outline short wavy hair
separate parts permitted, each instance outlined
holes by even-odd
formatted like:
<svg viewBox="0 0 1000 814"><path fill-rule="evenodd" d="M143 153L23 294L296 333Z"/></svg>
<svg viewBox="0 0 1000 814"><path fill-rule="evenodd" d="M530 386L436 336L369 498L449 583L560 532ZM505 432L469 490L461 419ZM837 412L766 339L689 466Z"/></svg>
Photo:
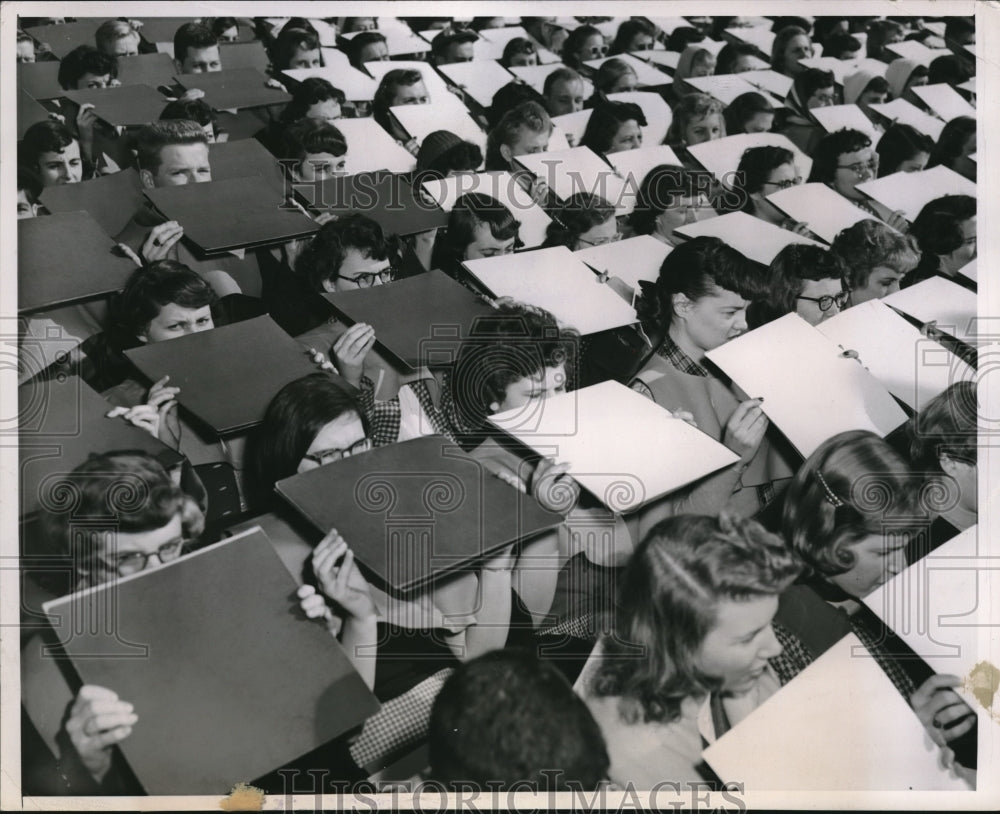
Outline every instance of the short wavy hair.
<svg viewBox="0 0 1000 814"><path fill-rule="evenodd" d="M688 93L683 96L673 109L673 117L665 139L665 143L672 146L682 146L684 141L684 133L691 121L713 115L718 115L724 127L723 105L718 100L704 93Z"/></svg>
<svg viewBox="0 0 1000 814"><path fill-rule="evenodd" d="M789 244L776 255L769 267L763 291L748 310L748 319L751 329L796 311L797 299L804 289L806 281L843 280L846 272L843 262L834 252L822 246L803 244Z"/></svg>
<svg viewBox="0 0 1000 814"><path fill-rule="evenodd" d="M85 44L77 47L71 51L59 62L58 73L58 81L63 90L75 90L78 81L87 73L97 76L109 75L113 79L118 77L118 63L116 58L92 46Z"/></svg>
<svg viewBox="0 0 1000 814"><path fill-rule="evenodd" d="M760 192L774 170L790 162L794 165L795 159L794 153L790 150L776 145L768 145L749 148L742 154L733 183L734 188L745 194L745 210L753 212L753 202L748 196L753 193Z"/></svg>
<svg viewBox="0 0 1000 814"><path fill-rule="evenodd" d="M909 451L911 463L918 472L927 473L940 471L940 458L944 456L970 464L978 463L978 445L977 438L979 418L976 383L971 381L960 381L952 384L946 390L929 401L907 425L907 433L910 443Z"/></svg>
<svg viewBox="0 0 1000 814"><path fill-rule="evenodd" d="M441 250L453 266L461 262L468 246L476 240L475 231L479 225L486 225L495 239L503 241L515 238L515 248L519 242L519 230L521 224L501 201L482 193L466 193L457 199L449 216L447 228L441 241Z"/></svg>
<svg viewBox="0 0 1000 814"><path fill-rule="evenodd" d="M579 236L595 226L602 224L615 217L615 208L611 203L601 196L588 192L578 192L569 197L558 210L552 213L552 221L547 228L545 241L542 247L566 246L572 250Z"/></svg>
<svg viewBox="0 0 1000 814"><path fill-rule="evenodd" d="M637 191L635 208L629 217L629 223L635 233L641 235L654 233L656 218L664 212L674 206L678 197L694 198L699 194L700 188L697 174L681 166L664 164L655 167L648 172L641 182Z"/></svg>
<svg viewBox="0 0 1000 814"><path fill-rule="evenodd" d="M753 520L722 513L717 517L689 515L674 516L655 525L636 549L622 574L610 627L614 634L603 639L604 657L589 689L597 696L620 697L619 713L627 723L677 721L684 698L717 690L720 681L703 674L694 664L700 647L714 626L720 601L740 602L779 595L799 576L803 566L778 537Z"/></svg>
<svg viewBox="0 0 1000 814"><path fill-rule="evenodd" d="M876 267L885 266L900 274L906 274L914 268L920 260L913 238L901 234L880 221L866 219L856 223L837 234L831 247L843 262L847 270L845 281L852 290L865 287L872 272Z"/></svg>
<svg viewBox="0 0 1000 814"><path fill-rule="evenodd" d="M859 151L872 146L871 138L866 134L857 130L843 128L832 133L828 133L821 138L813 154L813 163L808 182L819 182L829 184L834 182L840 155Z"/></svg>
<svg viewBox="0 0 1000 814"><path fill-rule="evenodd" d="M921 506L918 484L906 460L884 440L873 432L856 430L841 433L826 440L810 455L793 478L785 496L781 528L787 543L814 575L831 576L847 572L855 565L856 557L850 546L868 536L881 533L888 528L912 530L928 520Z"/></svg>
<svg viewBox="0 0 1000 814"><path fill-rule="evenodd" d="M553 126L550 116L543 106L533 101L524 101L506 112L495 126L489 132L487 139L486 164L487 169L505 167L506 163L500 151L502 145L509 145L523 128L535 133L551 133Z"/></svg>
<svg viewBox="0 0 1000 814"><path fill-rule="evenodd" d="M113 298L111 306L112 318L116 327L132 337L136 337L145 332L149 325L166 305L175 304L188 309L197 309L217 304L217 295L206 280L186 265L172 260L160 260L137 269L130 275L120 293Z"/></svg>
<svg viewBox="0 0 1000 814"><path fill-rule="evenodd" d="M359 213L350 213L322 225L296 261L295 270L313 289L320 292L324 291L324 283L335 281L338 277L348 249L357 250L363 257L379 260L385 260L395 253L395 241L387 238L379 224L371 218Z"/></svg>

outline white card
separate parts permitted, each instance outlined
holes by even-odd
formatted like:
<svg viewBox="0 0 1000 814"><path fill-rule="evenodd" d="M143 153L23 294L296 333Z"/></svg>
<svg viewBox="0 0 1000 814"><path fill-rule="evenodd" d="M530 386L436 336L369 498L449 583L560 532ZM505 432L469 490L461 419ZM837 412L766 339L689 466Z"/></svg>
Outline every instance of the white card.
<svg viewBox="0 0 1000 814"><path fill-rule="evenodd" d="M622 193L625 183L608 163L588 148L576 147L568 150L553 151L515 156L515 160L538 178L544 180L560 199L565 200L578 192L589 192L599 195L613 203L622 200Z"/></svg>
<svg viewBox="0 0 1000 814"><path fill-rule="evenodd" d="M500 88L515 80L515 77L497 62L485 60L441 65L438 70L484 108L488 108L492 103L493 97Z"/></svg>
<svg viewBox="0 0 1000 814"><path fill-rule="evenodd" d="M743 154L749 148L763 146L778 146L789 150L794 154L797 174L805 178L809 176L812 166L812 160L807 156L786 137L777 133L753 133L732 135L727 137L689 146L689 152L703 167L714 174L718 180L727 186L731 186L731 174L736 172Z"/></svg>
<svg viewBox="0 0 1000 814"><path fill-rule="evenodd" d="M728 75L696 77L684 79L688 84L715 98L725 106L729 106L738 97L746 93L753 93L758 92L757 88L749 83L743 74L726 74Z"/></svg>
<svg viewBox="0 0 1000 814"><path fill-rule="evenodd" d="M908 124L936 141L939 139L945 123L937 118L922 112L917 107L900 98L884 104L871 104L870 108L881 115L887 118L890 122Z"/></svg>
<svg viewBox="0 0 1000 814"><path fill-rule="evenodd" d="M335 87L344 92L346 99L350 101L371 102L379 84L370 77L352 67L327 66L315 68L288 70L282 72L291 79L300 82L306 78L315 77L326 79Z"/></svg>
<svg viewBox="0 0 1000 814"><path fill-rule="evenodd" d="M719 238L749 259L766 266L770 265L776 255L786 246L793 243L806 245L823 246L818 242L772 224L743 212L734 212L675 228L675 233L685 238L690 238L707 235Z"/></svg>
<svg viewBox="0 0 1000 814"><path fill-rule="evenodd" d="M930 48L922 43L915 40L905 40L897 43L886 44L886 48L902 58L910 59L924 66L928 67L933 60L940 56L950 53L947 49L938 49Z"/></svg>
<svg viewBox="0 0 1000 814"><path fill-rule="evenodd" d="M823 240L831 244L839 232L862 220L871 219L876 220L873 216L855 205L825 184L816 182L794 186L781 190L767 196L767 200L796 221L805 222L811 231Z"/></svg>
<svg viewBox="0 0 1000 814"><path fill-rule="evenodd" d="M582 63L596 73L603 63L612 59L617 59L627 64L636 72L637 87L643 87L667 85L672 83L671 77L662 71L628 53L591 60Z"/></svg>
<svg viewBox="0 0 1000 814"><path fill-rule="evenodd" d="M937 328L964 342L975 345L978 341L977 298L975 293L940 276L934 276L883 298L883 302L924 323L937 322Z"/></svg>
<svg viewBox="0 0 1000 814"><path fill-rule="evenodd" d="M390 110L405 131L420 143L432 132L444 129L463 139L479 146L485 155L487 136L464 108L444 110L436 103L426 104L392 106Z"/></svg>
<svg viewBox="0 0 1000 814"><path fill-rule="evenodd" d="M945 122L961 116L976 117L976 109L948 84L941 83L933 85L915 86L912 91L938 116Z"/></svg>
<svg viewBox="0 0 1000 814"><path fill-rule="evenodd" d="M642 110L647 122L647 126L641 128L645 145L659 145L664 141L672 120L672 112L668 104L659 94L653 92L634 91L609 94L608 99L612 101L627 102L637 104Z"/></svg>
<svg viewBox="0 0 1000 814"><path fill-rule="evenodd" d="M668 145L657 145L608 154L606 158L624 182L619 199L611 202L615 205L618 216L628 214L635 210L637 193L644 178L655 167L663 164L681 166L681 161Z"/></svg>
<svg viewBox="0 0 1000 814"><path fill-rule="evenodd" d="M944 753L932 740L909 705L854 633L847 635L748 716L704 751L703 757L724 782L741 782L747 792L778 791L830 791L847 789L857 791L969 790L969 786L948 766Z"/></svg>
<svg viewBox="0 0 1000 814"><path fill-rule="evenodd" d="M765 64L764 68L740 73L741 78L756 88L770 93L782 100L786 98L792 87L794 80L790 77L772 70Z"/></svg>
<svg viewBox="0 0 1000 814"><path fill-rule="evenodd" d="M615 381L606 382L532 403L525 407L490 416L490 421L536 451L570 464L569 474L614 512L628 512L654 499L683 487L721 468L737 462L738 456L719 442L671 414L651 400Z"/></svg>
<svg viewBox="0 0 1000 814"><path fill-rule="evenodd" d="M760 408L805 458L823 442L838 433L850 430L869 430L883 437L907 420L906 415L889 393L856 359L844 357L840 348L795 313L790 313L709 351L706 356L752 398L764 398Z"/></svg>
<svg viewBox="0 0 1000 814"><path fill-rule="evenodd" d="M945 347L921 335L919 330L880 300L870 300L847 309L816 326L821 333L843 349L857 351L862 365L895 396L914 410L921 410L927 402L944 391L954 382L974 379L975 371Z"/></svg>
<svg viewBox="0 0 1000 814"><path fill-rule="evenodd" d="M504 256L463 261L464 266L497 297L508 297L548 310L562 323L585 335L636 323L636 310L598 278L589 267L566 247L561 246Z"/></svg>
<svg viewBox="0 0 1000 814"><path fill-rule="evenodd" d="M598 246L588 247L575 251L574 255L582 260L597 273L605 273L619 278L633 289L637 289L640 281L656 282L663 262L674 248L650 235L641 235L616 242Z"/></svg>
<svg viewBox="0 0 1000 814"><path fill-rule="evenodd" d="M968 195L976 198L976 184L943 165L912 173L898 172L858 184L856 188L864 194L886 207L891 211L902 211L906 219L912 223L926 204L945 195Z"/></svg>
<svg viewBox="0 0 1000 814"><path fill-rule="evenodd" d="M371 118L345 118L337 120L336 125L343 134L348 143L347 166L347 174L354 174L382 169L398 173L411 172L415 167L417 159L401 146L380 126Z"/></svg>
<svg viewBox="0 0 1000 814"><path fill-rule="evenodd" d="M523 66L510 68L510 72L519 78L540 94L544 95L544 84L546 77L554 71L567 66L560 64L543 64L535 66ZM584 87L583 97L588 100L593 94L594 90L592 82L585 77L581 77Z"/></svg>
<svg viewBox="0 0 1000 814"><path fill-rule="evenodd" d="M856 130L864 133L873 139L873 143L877 142L880 137L873 123L856 104L848 104L815 108L810 111L827 133L831 133L844 128Z"/></svg>

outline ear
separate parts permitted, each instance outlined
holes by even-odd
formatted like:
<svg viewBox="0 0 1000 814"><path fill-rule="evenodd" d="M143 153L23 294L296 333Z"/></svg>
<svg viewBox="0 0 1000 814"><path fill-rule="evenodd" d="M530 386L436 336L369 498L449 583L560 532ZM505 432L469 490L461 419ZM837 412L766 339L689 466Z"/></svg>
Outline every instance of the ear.
<svg viewBox="0 0 1000 814"><path fill-rule="evenodd" d="M494 414L500 411L500 405L497 401L492 401L489 406L490 412Z"/></svg>
<svg viewBox="0 0 1000 814"><path fill-rule="evenodd" d="M148 344L149 340L148 335L145 328L143 331L137 334L137 338L139 342L144 344Z"/></svg>
<svg viewBox="0 0 1000 814"><path fill-rule="evenodd" d="M182 62L174 57L173 61L175 70L178 76L184 74Z"/></svg>
<svg viewBox="0 0 1000 814"><path fill-rule="evenodd" d="M500 153L503 158L508 164L512 163L513 155L511 150L509 146L505 144L501 144L499 149Z"/></svg>
<svg viewBox="0 0 1000 814"><path fill-rule="evenodd" d="M303 177L301 171L302 163L300 162L295 164L291 168L291 174L294 181L299 182L303 182Z"/></svg>
<svg viewBox="0 0 1000 814"><path fill-rule="evenodd" d="M333 293L337 291L335 280L331 279L325 279L322 281L322 285L324 292L329 293Z"/></svg>
<svg viewBox="0 0 1000 814"><path fill-rule="evenodd" d="M959 464L959 462L946 454L939 454L938 461L940 467L944 473L954 478Z"/></svg>
<svg viewBox="0 0 1000 814"><path fill-rule="evenodd" d="M692 300L687 297L684 293L676 293L672 295L671 301L674 312L679 316L684 317L690 312L694 304Z"/></svg>
<svg viewBox="0 0 1000 814"><path fill-rule="evenodd" d="M147 169L140 169L139 172L140 178L142 185L145 189L151 189L155 187L153 173Z"/></svg>

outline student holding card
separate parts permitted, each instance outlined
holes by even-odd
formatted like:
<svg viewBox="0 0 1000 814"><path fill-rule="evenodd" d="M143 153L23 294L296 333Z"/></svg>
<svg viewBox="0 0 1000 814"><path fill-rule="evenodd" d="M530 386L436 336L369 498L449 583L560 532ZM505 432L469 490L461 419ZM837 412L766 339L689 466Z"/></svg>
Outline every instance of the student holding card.
<svg viewBox="0 0 1000 814"><path fill-rule="evenodd" d="M651 25L644 20L635 18L623 21L619 26L608 51L609 56L651 49L655 38L655 31Z"/></svg>
<svg viewBox="0 0 1000 814"><path fill-rule="evenodd" d="M505 205L490 196L480 193L468 193L458 198L449 216L448 226L435 243L432 266L441 269L459 281L466 279L466 273L461 264L465 260L501 256L512 253L518 246L520 223Z"/></svg>
<svg viewBox="0 0 1000 814"><path fill-rule="evenodd" d="M800 64L800 60L812 58L813 52L812 43L806 30L796 25L790 25L778 31L772 46L771 61L771 68L775 71L794 78L799 73L806 69Z"/></svg>
<svg viewBox="0 0 1000 814"><path fill-rule="evenodd" d="M755 70L758 63L757 48L749 43L739 42L729 42L718 52L715 75L728 75Z"/></svg>
<svg viewBox="0 0 1000 814"><path fill-rule="evenodd" d="M899 22L888 20L875 20L868 27L866 45L867 57L887 63L894 61L897 57L895 53L887 49L887 45L898 43L904 41L905 29Z"/></svg>
<svg viewBox="0 0 1000 814"><path fill-rule="evenodd" d="M443 179L462 172L475 172L483 165L483 155L479 146L463 139L448 130L436 130L427 135L422 142L417 155L417 163L413 186L419 186L424 180Z"/></svg>
<svg viewBox="0 0 1000 814"><path fill-rule="evenodd" d="M785 103L784 123L777 129L807 155L811 156L825 131L810 112L813 108L836 105L835 81L833 73L815 68L808 68L797 75Z"/></svg>
<svg viewBox="0 0 1000 814"><path fill-rule="evenodd" d="M488 134L485 167L487 171L508 170L528 192L536 203L543 205L548 201L550 193L548 185L544 179L534 177L530 172L518 168L514 160L516 155L541 153L547 150L553 127L551 119L542 106L527 100L505 113L498 123Z"/></svg>
<svg viewBox="0 0 1000 814"><path fill-rule="evenodd" d="M682 53L674 73L671 94L675 100L679 100L684 94L698 91L683 80L690 78L702 77L714 75L716 67L716 58L713 52L695 43L686 47Z"/></svg>
<svg viewBox="0 0 1000 814"><path fill-rule="evenodd" d="M780 596L802 568L780 540L755 522L722 514L718 517L684 515L660 522L643 540L622 574L610 632L600 640L576 686L602 729L611 761L609 776L617 785L652 789L665 782L686 783L703 781L701 751L713 742L779 690L780 682L768 662L783 651L772 625Z"/></svg>
<svg viewBox="0 0 1000 814"><path fill-rule="evenodd" d="M895 230L905 233L909 226L902 212L887 212L884 207L879 208L857 189L857 185L877 176L879 161L869 136L857 130L842 129L824 136L818 143L813 156L813 165L808 181L825 183L856 206L885 222Z"/></svg>
<svg viewBox="0 0 1000 814"><path fill-rule="evenodd" d="M550 116L558 116L579 111L584 108L584 84L579 74L570 67L556 69L546 76L543 88L543 95L546 108Z"/></svg>
<svg viewBox="0 0 1000 814"><path fill-rule="evenodd" d="M747 317L750 330L794 311L813 326L838 314L847 305L848 293L843 287L846 270L838 255L820 246L797 244L789 244L776 255L769 268L764 290L748 308Z"/></svg>
<svg viewBox="0 0 1000 814"><path fill-rule="evenodd" d="M633 68L626 61L619 59L609 59L601 64L593 78L594 93L584 104L584 108L594 108L606 102L609 94L635 91L637 84L637 77Z"/></svg>
<svg viewBox="0 0 1000 814"><path fill-rule="evenodd" d="M393 106L413 104L428 104L431 100L421 73L413 69L395 69L384 75L374 96L372 104L372 115L375 121L412 154L416 154L418 146L416 138L409 138L407 133L395 122L389 109Z"/></svg>
<svg viewBox="0 0 1000 814"><path fill-rule="evenodd" d="M961 116L948 122L943 129L926 167L931 168L939 165L946 166L969 180L976 182L977 174L976 162L969 157L976 152L976 121L973 117Z"/></svg>
<svg viewBox="0 0 1000 814"><path fill-rule="evenodd" d="M794 155L790 150L777 146L761 146L747 149L741 158L732 187L742 194L744 203L743 211L767 222L805 236L810 234L807 224L794 221L767 200L766 196L780 190L802 183L802 178L795 166Z"/></svg>
<svg viewBox="0 0 1000 814"><path fill-rule="evenodd" d="M965 195L948 195L937 199L925 205L912 225L910 232L922 253L919 264L905 276L900 286L904 288L936 275L945 277L974 291L978 290L976 285L958 272L977 256L977 204L975 198Z"/></svg>
<svg viewBox="0 0 1000 814"><path fill-rule="evenodd" d="M116 58L105 53L90 45L81 45L74 49L60 61L58 79L60 86L65 90L76 90L99 89L117 86L118 66Z"/></svg>
<svg viewBox="0 0 1000 814"><path fill-rule="evenodd" d="M193 121L202 126L209 144L228 140L228 134L218 129L218 118L216 112L202 99L191 99L189 100L176 100L167 104L160 115L160 120L182 120Z"/></svg>
<svg viewBox="0 0 1000 814"><path fill-rule="evenodd" d="M933 140L909 125L896 123L887 128L875 148L879 158L878 178L898 172L918 172L926 167L934 146Z"/></svg>
<svg viewBox="0 0 1000 814"><path fill-rule="evenodd" d="M642 110L637 104L624 102L605 102L595 107L588 121L580 143L599 155L618 152L625 150L637 149L642 146L642 127L646 126L647 122Z"/></svg>
<svg viewBox="0 0 1000 814"><path fill-rule="evenodd" d="M791 476L790 468L765 439L768 422L755 398L740 400L727 382L705 365L705 353L747 331L747 306L760 295L749 260L717 238L697 237L680 245L664 260L656 284L641 282L642 295L637 308L646 335L652 337L655 350L637 374L631 386L669 410L684 410L693 414L698 427L740 455L740 461L701 482L701 495L714 495L715 506L723 506L744 516L755 514L771 497L774 481Z"/></svg>
<svg viewBox="0 0 1000 814"><path fill-rule="evenodd" d="M315 32L286 25L270 45L268 52L271 62L272 72L276 74L288 70L312 69L323 66L319 39Z"/></svg>
<svg viewBox="0 0 1000 814"><path fill-rule="evenodd" d="M364 70L364 64L371 61L389 61L389 56L387 43L384 35L376 31L365 31L350 39L343 48L347 55L352 66L359 70Z"/></svg>
<svg viewBox="0 0 1000 814"><path fill-rule="evenodd" d="M434 66L473 61L475 44L479 38L472 30L448 27L444 29L434 37L431 43L431 52Z"/></svg>
<svg viewBox="0 0 1000 814"><path fill-rule="evenodd" d="M673 233L680 226L715 217L719 214L712 206L699 178L685 168L671 165L659 165L651 170L643 180L637 193L635 210L629 217L629 225L635 235L649 234L668 245L675 246L681 242L681 238Z"/></svg>
<svg viewBox="0 0 1000 814"><path fill-rule="evenodd" d="M40 121L28 128L18 147L17 161L20 166L37 175L43 187L80 182L92 175L92 168L81 150L81 144L63 124L55 120Z"/></svg>
<svg viewBox="0 0 1000 814"><path fill-rule="evenodd" d="M956 383L926 404L907 426L907 436L910 442L909 457L914 470L923 476L928 484L943 487L947 496L941 503L941 508L930 528L929 547L910 557L911 562L977 522L978 516L978 410L976 386L974 382L962 381Z"/></svg>
<svg viewBox="0 0 1000 814"><path fill-rule="evenodd" d="M710 96L700 93L691 93L683 96L673 110L673 117L665 140L666 144L670 145L686 167L697 168L697 164L687 150L689 146L726 137L726 132L722 104Z"/></svg>
<svg viewBox="0 0 1000 814"><path fill-rule="evenodd" d="M601 31L592 25L580 25L569 33L563 44L560 54L565 65L575 70L581 70L584 61L598 59L608 54L608 46Z"/></svg>
<svg viewBox="0 0 1000 814"><path fill-rule="evenodd" d="M37 217L40 206L39 199L42 189L41 181L36 174L25 168L19 166L17 173L17 219Z"/></svg>
<svg viewBox="0 0 1000 814"><path fill-rule="evenodd" d="M348 145L343 133L334 125L312 119L304 118L288 126L284 131L278 157L285 161L293 179L300 182L322 181L329 178L347 175Z"/></svg>
<svg viewBox="0 0 1000 814"><path fill-rule="evenodd" d="M867 70L861 70L850 74L845 77L843 95L844 104L856 104L872 123L873 128L881 131L883 127L879 115L869 107L873 104L883 104L887 101L889 86L884 77Z"/></svg>
<svg viewBox="0 0 1000 814"><path fill-rule="evenodd" d="M571 251L575 251L616 241L620 238L614 207L605 198L587 192L573 194L554 214L553 219L547 229L546 239L540 248L548 248L554 246L567 246Z"/></svg>
<svg viewBox="0 0 1000 814"><path fill-rule="evenodd" d="M880 299L899 290L901 279L916 267L919 256L912 238L902 235L878 221L865 219L838 233L831 247L843 262L847 271L845 282L850 292L850 304L855 305L873 299Z"/></svg>
<svg viewBox="0 0 1000 814"><path fill-rule="evenodd" d="M500 65L506 68L536 66L538 62L538 53L533 41L523 37L514 37L507 44L499 61Z"/></svg>
<svg viewBox="0 0 1000 814"><path fill-rule="evenodd" d="M343 110L346 100L343 92L321 77L307 77L292 91L292 99L284 108L278 118L256 133L254 137L276 155L280 150L281 140L285 129L302 118L332 124L343 117Z"/></svg>
<svg viewBox="0 0 1000 814"><path fill-rule="evenodd" d="M16 39L16 60L17 64L35 64L36 58L34 40L27 34L19 30Z"/></svg>
<svg viewBox="0 0 1000 814"><path fill-rule="evenodd" d="M179 74L191 74L222 71L222 66L217 37L208 26L196 22L182 24L175 33L173 43L173 52L175 67ZM187 91L188 98L197 98L198 91Z"/></svg>
<svg viewBox="0 0 1000 814"><path fill-rule="evenodd" d="M557 17L521 17L522 26L534 40L554 54L560 54L569 32L562 26L556 23Z"/></svg>
<svg viewBox="0 0 1000 814"><path fill-rule="evenodd" d="M751 133L768 132L772 130L775 118L775 109L771 103L764 95L754 92L748 92L737 97L724 111L725 127L727 135L735 135L743 133Z"/></svg>
<svg viewBox="0 0 1000 814"><path fill-rule="evenodd" d="M928 85L928 68L910 59L901 58L893 60L889 65L885 77L889 87L890 99L903 99L916 107L926 113L928 109L922 99L913 92L912 87Z"/></svg>

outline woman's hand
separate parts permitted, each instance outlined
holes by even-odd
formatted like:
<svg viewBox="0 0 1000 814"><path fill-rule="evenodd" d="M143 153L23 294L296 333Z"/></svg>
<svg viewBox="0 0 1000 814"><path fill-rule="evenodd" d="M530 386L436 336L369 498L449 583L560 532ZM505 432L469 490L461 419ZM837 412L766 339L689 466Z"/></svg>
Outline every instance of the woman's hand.
<svg viewBox="0 0 1000 814"><path fill-rule="evenodd" d="M744 463L749 462L756 453L769 424L768 419L760 408L761 399L751 399L741 403L734 412L727 423L724 433L723 440L724 445L740 456L740 461Z"/></svg>
<svg viewBox="0 0 1000 814"><path fill-rule="evenodd" d="M337 340L332 347L332 355L336 366L341 376L352 385L356 387L360 385L365 360L375 341L374 329L366 323L357 323L346 330Z"/></svg>
<svg viewBox="0 0 1000 814"><path fill-rule="evenodd" d="M167 259L171 250L183 235L183 229L177 221L168 221L153 228L147 237L141 249L140 254L145 264Z"/></svg>
<svg viewBox="0 0 1000 814"><path fill-rule="evenodd" d="M160 424L160 416L157 409L147 404L142 404L130 408L122 406L115 407L106 414L107 419L121 417L133 425L144 430L155 438L159 438Z"/></svg>
<svg viewBox="0 0 1000 814"><path fill-rule="evenodd" d="M206 95L202 89L192 88L186 90L176 101L189 101L202 98Z"/></svg>
<svg viewBox="0 0 1000 814"><path fill-rule="evenodd" d="M542 178L535 178L529 189L529 194L535 204L544 207L547 203L550 197L550 189L547 183Z"/></svg>
<svg viewBox="0 0 1000 814"><path fill-rule="evenodd" d="M908 233L909 229L909 223L901 209L893 212L886 218L886 224L904 234Z"/></svg>
<svg viewBox="0 0 1000 814"><path fill-rule="evenodd" d="M81 144L91 145L93 141L93 132L98 119L94 104L90 103L86 103L81 105L75 119Z"/></svg>
<svg viewBox="0 0 1000 814"><path fill-rule="evenodd" d="M106 688L94 685L86 685L81 688L74 701L64 727L81 760L92 776L100 782L110 768L112 759L111 747L128 737L138 719L131 704L120 700L116 693Z"/></svg>
<svg viewBox="0 0 1000 814"><path fill-rule="evenodd" d="M797 221L790 221L788 228L793 233L803 237L813 238L813 234L808 227L808 223Z"/></svg>
<svg viewBox="0 0 1000 814"><path fill-rule="evenodd" d="M336 637L342 628L342 621L330 609L322 595L318 593L312 585L301 585L296 593L300 600L300 608L309 619L318 619L323 621L331 634Z"/></svg>
<svg viewBox="0 0 1000 814"><path fill-rule="evenodd" d="M975 712L950 688L962 685L962 679L953 675L942 674L930 676L911 696L910 702L919 719L935 742L941 746L959 737L972 729L977 720Z"/></svg>
<svg viewBox="0 0 1000 814"><path fill-rule="evenodd" d="M412 155L416 157L419 151L419 145L416 138L410 138L408 141L399 143Z"/></svg>
<svg viewBox="0 0 1000 814"><path fill-rule="evenodd" d="M347 543L335 529L331 529L314 551L312 558L312 568L322 591L333 600L351 617L356 620L373 619L378 615L369 585L355 564L353 552L348 548Z"/></svg>
<svg viewBox="0 0 1000 814"><path fill-rule="evenodd" d="M531 476L531 491L533 496L543 508L556 513L565 515L575 507L581 494L579 484L568 475L569 463L556 464L552 458L542 458Z"/></svg>

